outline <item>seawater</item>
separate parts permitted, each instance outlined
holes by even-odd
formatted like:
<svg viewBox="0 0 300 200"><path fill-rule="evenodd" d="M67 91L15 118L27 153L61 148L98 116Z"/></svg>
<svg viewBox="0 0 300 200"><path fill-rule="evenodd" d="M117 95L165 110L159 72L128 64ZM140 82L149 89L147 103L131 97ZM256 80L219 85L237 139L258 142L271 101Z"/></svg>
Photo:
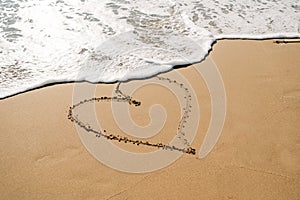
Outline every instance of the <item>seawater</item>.
<svg viewBox="0 0 300 200"><path fill-rule="evenodd" d="M186 0L177 1L173 0L80 0L1 0L0 5L0 99L9 96L51 83L77 81L102 82L125 81L130 79L150 77L156 74L170 70L173 66L194 63L203 60L211 48L212 43L217 39L224 38L250 38L255 39L300 37L300 1L290 0L204 0L200 1Z"/></svg>

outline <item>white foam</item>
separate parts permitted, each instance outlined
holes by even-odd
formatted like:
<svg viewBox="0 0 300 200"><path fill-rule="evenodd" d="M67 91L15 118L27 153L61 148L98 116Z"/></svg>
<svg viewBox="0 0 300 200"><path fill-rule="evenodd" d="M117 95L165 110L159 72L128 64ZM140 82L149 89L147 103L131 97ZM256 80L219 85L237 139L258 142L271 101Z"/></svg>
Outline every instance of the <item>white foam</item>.
<svg viewBox="0 0 300 200"><path fill-rule="evenodd" d="M299 17L300 3L292 0L281 1L261 0L256 2L245 0L238 1L228 0L219 1L213 0L196 1L188 0L179 1L171 0L134 0L130 1L122 0L95 0L83 1L63 0L25 1L0 2L0 26L2 30L0 34L0 98L6 97L51 83L77 81L102 82L122 81L147 77L170 70L175 65L188 64L201 61L209 51L213 42L217 39L230 38L256 39L277 38L299 38Z"/></svg>

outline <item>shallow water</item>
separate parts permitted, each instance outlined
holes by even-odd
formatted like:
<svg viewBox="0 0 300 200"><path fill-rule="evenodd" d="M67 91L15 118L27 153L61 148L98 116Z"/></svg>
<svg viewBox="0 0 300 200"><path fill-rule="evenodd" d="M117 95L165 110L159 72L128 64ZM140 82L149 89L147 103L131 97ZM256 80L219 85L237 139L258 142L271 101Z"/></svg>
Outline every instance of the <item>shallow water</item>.
<svg viewBox="0 0 300 200"><path fill-rule="evenodd" d="M170 70L175 65L187 64L201 61L209 51L213 42L219 38L251 38L300 37L299 28L300 14L300 2L291 0L282 1L276 0L259 0L255 1L245 0L224 0L220 1L214 0L195 1L189 0L180 1L162 0L155 1L145 0L135 0L131 1L123 0L83 0L79 1L65 0L46 0L42 1L34 0L5 0L0 2L0 69L0 98L8 96L49 83L86 80L93 82L103 82L122 81L134 78L148 77L158 73Z"/></svg>

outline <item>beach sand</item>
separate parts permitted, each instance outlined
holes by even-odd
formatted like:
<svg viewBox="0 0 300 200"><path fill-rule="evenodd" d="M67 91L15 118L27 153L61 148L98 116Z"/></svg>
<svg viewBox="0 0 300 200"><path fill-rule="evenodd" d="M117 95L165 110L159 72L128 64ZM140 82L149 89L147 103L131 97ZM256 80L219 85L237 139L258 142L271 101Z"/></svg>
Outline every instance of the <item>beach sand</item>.
<svg viewBox="0 0 300 200"><path fill-rule="evenodd" d="M0 131L1 135L0 148L1 199L265 199L300 199L300 193L300 139L299 134L300 122L300 47L300 43L277 44L272 40L259 41L239 40L220 40L214 45L212 50L204 62L187 67L174 70L186 77L196 93L201 113L198 131L192 146L198 151L210 123L211 111L210 97L205 83L194 68L207 66L207 60L212 60L218 68L223 78L227 99L227 112L223 131L216 145L207 157L198 160L195 156L185 154L174 163L160 170L149 173L135 174L120 172L106 166L97 160L89 153L80 140L74 124L67 117L69 108L72 104L72 99L74 84L62 84L35 90L8 98L0 101ZM141 101L142 105L138 107L130 106L131 118L141 127L151 122L148 112L151 105L158 103L165 107L168 117L162 131L148 140L167 142L174 137L181 116L178 101L174 101L175 95L165 88L155 85L151 85L140 88L131 96ZM96 108L97 115L106 128L113 132L122 132L114 121L109 103L103 103ZM116 84L97 84L97 96L110 96ZM121 144L116 144L125 149L136 152L148 152L154 149Z"/></svg>

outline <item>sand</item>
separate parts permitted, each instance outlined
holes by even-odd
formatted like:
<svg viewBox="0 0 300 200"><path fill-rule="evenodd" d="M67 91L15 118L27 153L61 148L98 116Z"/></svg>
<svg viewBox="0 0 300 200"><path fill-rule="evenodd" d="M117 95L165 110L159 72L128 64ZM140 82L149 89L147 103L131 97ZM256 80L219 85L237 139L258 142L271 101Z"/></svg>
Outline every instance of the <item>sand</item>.
<svg viewBox="0 0 300 200"><path fill-rule="evenodd" d="M299 149L300 139L299 135L300 125L300 70L299 43L277 44L272 40L259 41L221 40L214 45L213 50L203 63L174 70L186 77L196 93L201 113L197 134L192 145L198 151L202 143L210 123L211 109L210 97L204 81L196 71L196 67L206 67L208 60L213 61L221 73L226 91L227 103L226 119L222 133L215 147L205 158L199 159L191 155L184 155L171 165L150 173L135 174L121 172L110 168L95 159L82 144L75 127L67 118L68 110L72 103L72 99L74 84L63 84L35 90L0 101L0 131L1 135L0 144L1 161L0 165L1 183L0 189L1 199L300 199L300 164ZM132 96L143 103L141 107L130 107L131 116L139 126L144 126L150 122L148 111L152 104L159 103L165 107L168 117L162 131L148 140L168 142L173 137L181 116L178 102L173 93L159 86L151 85L139 89ZM106 128L113 132L122 132L114 121L109 102L96 106L96 114ZM97 96L110 96L116 84L99 85L96 92ZM150 148L115 143L121 147L134 152L148 152L154 150Z"/></svg>

